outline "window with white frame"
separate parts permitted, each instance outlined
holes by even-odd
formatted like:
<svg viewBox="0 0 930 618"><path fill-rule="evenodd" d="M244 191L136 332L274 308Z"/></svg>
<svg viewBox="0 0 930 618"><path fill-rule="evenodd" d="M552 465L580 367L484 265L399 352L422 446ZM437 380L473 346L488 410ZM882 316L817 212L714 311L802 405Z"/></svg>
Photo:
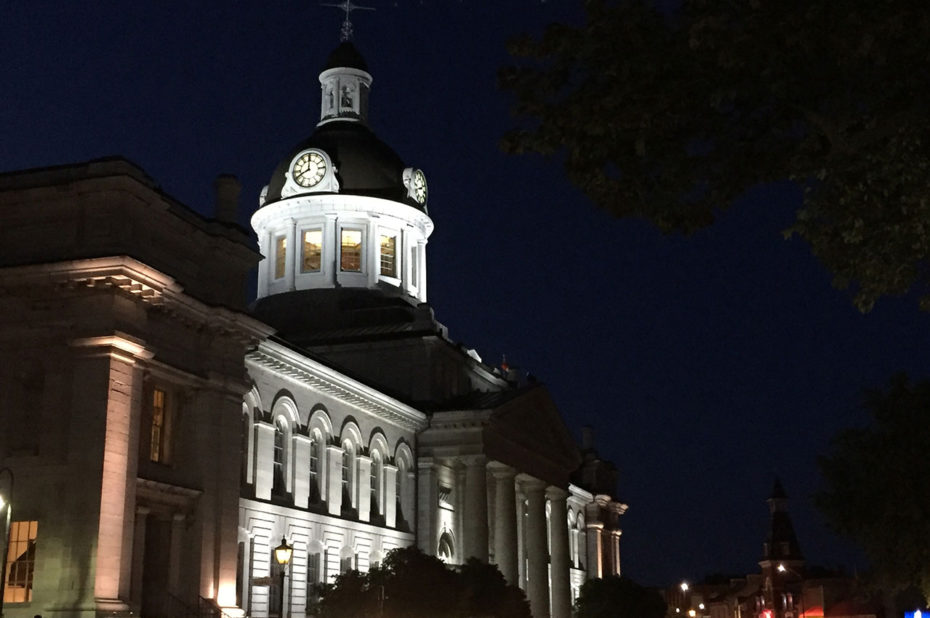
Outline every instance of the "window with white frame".
<svg viewBox="0 0 930 618"><path fill-rule="evenodd" d="M317 503L321 500L319 479L321 440L317 434L311 434L310 441L309 460L310 499L311 503Z"/></svg>
<svg viewBox="0 0 930 618"><path fill-rule="evenodd" d="M286 238L284 235L275 237L274 246L274 278L279 279L284 277L286 264L287 242Z"/></svg>
<svg viewBox="0 0 930 618"><path fill-rule="evenodd" d="M273 481L272 494L280 495L285 493L285 458L286 454L285 449L286 430L282 419L278 419L275 423L275 427L273 445Z"/></svg>
<svg viewBox="0 0 930 618"><path fill-rule="evenodd" d="M343 228L341 234L340 270L344 272L362 272L362 258L363 250L362 231L358 229L347 229Z"/></svg>
<svg viewBox="0 0 930 618"><path fill-rule="evenodd" d="M316 229L307 229L302 231L301 266L301 273L307 273L320 272L322 261L322 249L323 237L322 230L318 228Z"/></svg>
<svg viewBox="0 0 930 618"><path fill-rule="evenodd" d="M382 470L381 461L381 456L376 450L372 455L370 475L370 512L373 517L380 514L380 510L379 506L380 502L381 470Z"/></svg>
<svg viewBox="0 0 930 618"><path fill-rule="evenodd" d="M391 232L380 234L380 275L395 278L397 277L397 237L396 233Z"/></svg>
<svg viewBox="0 0 930 618"><path fill-rule="evenodd" d="M354 451L352 445L348 443L344 445L342 459L341 479L342 485L342 504L344 510L353 508L354 478Z"/></svg>

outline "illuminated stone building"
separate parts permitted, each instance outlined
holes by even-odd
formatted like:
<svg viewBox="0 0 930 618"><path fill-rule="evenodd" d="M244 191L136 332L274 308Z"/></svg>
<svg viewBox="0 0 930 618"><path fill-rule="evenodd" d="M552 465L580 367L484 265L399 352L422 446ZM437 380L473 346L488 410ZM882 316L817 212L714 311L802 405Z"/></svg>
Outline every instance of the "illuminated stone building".
<svg viewBox="0 0 930 618"><path fill-rule="evenodd" d="M535 617L566 618L584 579L620 573L620 503L615 500L616 470L598 458L588 435L579 450L542 383L519 383L512 371L489 366L474 352L452 342L427 303L427 243L432 230L424 172L406 164L367 127L366 117L372 79L364 60L350 42L336 48L320 76L322 95L320 122L276 167L251 219L259 247L236 225L239 185L233 177L218 177L214 218L204 218L161 192L140 168L122 159L0 174L0 464L15 472L14 537L7 563L6 616L189 615L200 607L242 616L304 615L314 602L315 586L348 569L367 570L393 548L414 545L455 565L471 557L497 564L507 579L525 589ZM272 553L283 537L294 549L282 591ZM257 301L244 303L248 276L257 265Z"/></svg>

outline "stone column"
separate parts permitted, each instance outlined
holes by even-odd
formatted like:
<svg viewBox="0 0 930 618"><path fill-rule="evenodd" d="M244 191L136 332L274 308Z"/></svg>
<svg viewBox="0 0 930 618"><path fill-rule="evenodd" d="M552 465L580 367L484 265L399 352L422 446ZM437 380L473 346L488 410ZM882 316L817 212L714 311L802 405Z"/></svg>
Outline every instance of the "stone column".
<svg viewBox="0 0 930 618"><path fill-rule="evenodd" d="M425 238L417 241L418 251L417 249L418 266L417 270L418 278L417 284L418 292L418 299L422 302L426 302L427 296L426 249L427 241Z"/></svg>
<svg viewBox="0 0 930 618"><path fill-rule="evenodd" d="M463 562L469 558L474 557L485 563L488 561L488 515L486 473L486 460L484 456L477 455L463 458L465 465L465 487L463 555Z"/></svg>
<svg viewBox="0 0 930 618"><path fill-rule="evenodd" d="M266 422L256 420L254 424L254 448L255 454L254 483L255 497L260 500L270 500L273 483L273 460L274 426Z"/></svg>
<svg viewBox="0 0 930 618"><path fill-rule="evenodd" d="M384 515L384 522L386 526L392 528L396 526L396 509L398 496L396 494L398 468L394 465L388 464L383 464L384 478L384 494L382 507Z"/></svg>
<svg viewBox="0 0 930 618"><path fill-rule="evenodd" d="M612 560L612 575L619 576L621 575L620 546L620 539L622 532L618 529L610 530L610 536Z"/></svg>
<svg viewBox="0 0 930 618"><path fill-rule="evenodd" d="M176 596L180 596L181 553L184 547L184 524L187 517L182 513L174 513L172 517L169 557L170 570L169 573L169 591Z"/></svg>
<svg viewBox="0 0 930 618"><path fill-rule="evenodd" d="M327 505L329 514L337 516L341 514L342 502L342 457L344 451L342 447L334 445L326 445L325 451L326 455L326 460L325 464L327 468L326 481L327 486L325 495L323 494L327 501Z"/></svg>
<svg viewBox="0 0 930 618"><path fill-rule="evenodd" d="M502 464L492 464L491 469L495 479L495 559L498 566L508 583L514 585L518 584L517 552L518 548L517 529L517 516L514 481L515 469Z"/></svg>
<svg viewBox="0 0 930 618"><path fill-rule="evenodd" d="M566 501L569 493L561 488L551 487L545 492L550 504L551 556L551 567L552 609L551 614L552 618L571 618L571 589L569 575L570 562L568 536Z"/></svg>
<svg viewBox="0 0 930 618"><path fill-rule="evenodd" d="M418 507L416 511L416 530L417 542L419 549L429 556L436 556L438 546L438 483L433 458L422 457L417 460L418 471L417 478Z"/></svg>
<svg viewBox="0 0 930 618"><path fill-rule="evenodd" d="M298 244L297 224L295 219L288 219L285 237L286 246L285 261L285 280L288 290L292 291L296 289L295 281L300 259L299 255L300 251Z"/></svg>
<svg viewBox="0 0 930 618"><path fill-rule="evenodd" d="M586 538L588 579L598 579L604 577L602 554L602 545L603 522L588 520L586 526Z"/></svg>
<svg viewBox="0 0 930 618"><path fill-rule="evenodd" d="M96 520L96 531L86 530L89 539L95 533L95 543L86 549L93 556L95 567L93 574L93 594L97 611L122 611L127 610L131 592L137 466L142 396L142 370L137 361L152 359L153 353L145 348L142 341L121 333L106 336L72 340L69 345L80 350L74 373L74 406L72 410L72 428L69 463L74 469L100 475L98 489L86 493L87 507L96 502L97 517L88 517L87 528L93 526L89 520ZM87 444L100 444L100 449L86 449Z"/></svg>
<svg viewBox="0 0 930 618"><path fill-rule="evenodd" d="M369 456L359 455L356 458L357 475L355 481L358 517L359 521L367 522L370 521L371 502L371 472L372 460Z"/></svg>
<svg viewBox="0 0 930 618"><path fill-rule="evenodd" d="M147 517L150 512L149 508L142 506L137 506L136 511L133 548L132 573L131 584L131 604L137 607L141 607L142 595L142 585L144 572L145 546Z"/></svg>
<svg viewBox="0 0 930 618"><path fill-rule="evenodd" d="M534 618L549 618L549 589L547 533L545 506L545 490L546 486L544 482L533 479L528 481L523 485L527 500L526 547L528 561L526 590L532 613Z"/></svg>
<svg viewBox="0 0 930 618"><path fill-rule="evenodd" d="M292 437L292 449L291 467L289 476L292 480L293 499L296 506L305 508L309 505L310 488L309 467L311 438L302 434L296 433Z"/></svg>

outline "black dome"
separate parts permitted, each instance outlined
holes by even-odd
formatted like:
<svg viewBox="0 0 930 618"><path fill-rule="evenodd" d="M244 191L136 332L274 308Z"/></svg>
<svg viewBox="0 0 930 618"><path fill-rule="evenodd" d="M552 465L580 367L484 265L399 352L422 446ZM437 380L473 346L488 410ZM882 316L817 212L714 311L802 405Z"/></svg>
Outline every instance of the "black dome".
<svg viewBox="0 0 930 618"><path fill-rule="evenodd" d="M330 54L323 71L334 68L350 68L357 69L368 72L367 63L354 45L348 41L344 41Z"/></svg>
<svg viewBox="0 0 930 618"><path fill-rule="evenodd" d="M406 166L398 155L362 123L350 121L332 121L321 125L310 137L296 145L281 161L275 170L268 187L265 203L269 204L282 199L281 192L289 166L298 153L309 148L317 148L327 153L333 161L340 186L339 193L377 197L398 201L422 210L423 206L408 196L408 191L403 181L403 171Z"/></svg>

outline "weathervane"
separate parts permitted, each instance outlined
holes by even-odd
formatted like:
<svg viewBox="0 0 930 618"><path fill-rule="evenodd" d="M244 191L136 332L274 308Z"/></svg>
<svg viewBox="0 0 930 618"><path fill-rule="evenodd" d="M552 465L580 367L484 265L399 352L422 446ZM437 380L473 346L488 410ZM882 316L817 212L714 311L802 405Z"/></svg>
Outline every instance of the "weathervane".
<svg viewBox="0 0 930 618"><path fill-rule="evenodd" d="M341 34L340 39L344 42L351 40L353 33L353 27L350 19L350 15L353 10L375 10L375 8L358 5L350 0L345 0L340 3L321 3L321 6L339 8L345 11L345 18L341 27Z"/></svg>

